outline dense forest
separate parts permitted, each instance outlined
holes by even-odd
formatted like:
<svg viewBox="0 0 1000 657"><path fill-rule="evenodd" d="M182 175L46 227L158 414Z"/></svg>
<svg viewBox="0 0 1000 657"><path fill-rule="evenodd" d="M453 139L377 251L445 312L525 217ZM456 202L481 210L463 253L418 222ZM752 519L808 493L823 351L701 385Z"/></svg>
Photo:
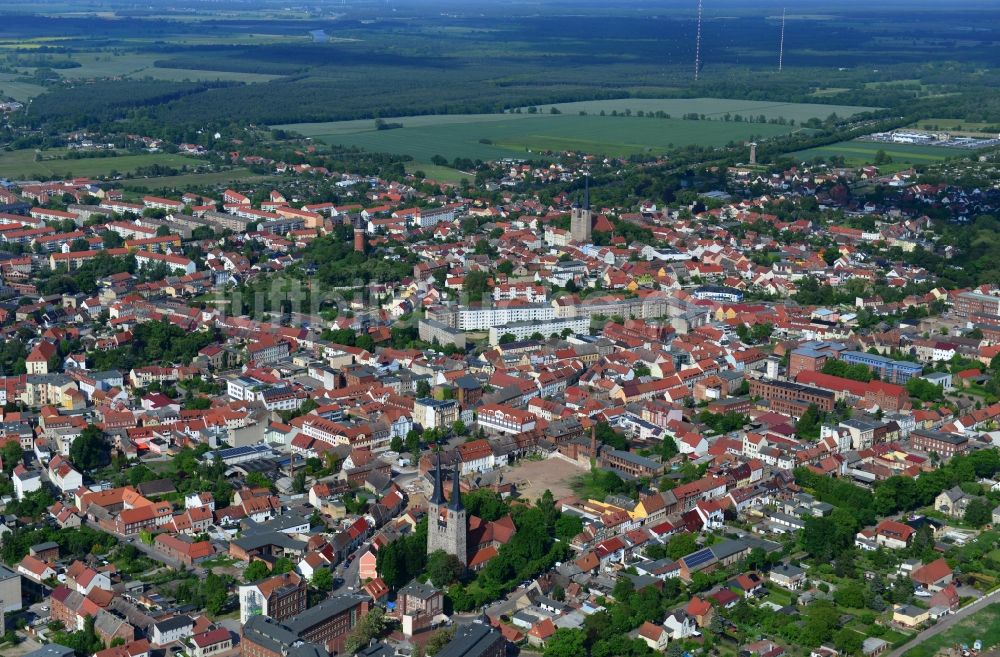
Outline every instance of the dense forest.
<svg viewBox="0 0 1000 657"><path fill-rule="evenodd" d="M5 15L0 35L24 37L58 35L64 39L29 55L11 55L6 64L13 69L43 63L49 92L38 97L25 120L37 128L71 119L87 126L117 119L129 111L160 124L200 126L222 122L287 123L429 113L495 112L512 107L564 101L620 97L722 97L761 100L874 105L909 109L916 99L935 112L1000 122L1000 99L991 92L999 81L1000 10L979 7L952 14L914 10L903 13L877 8L859 8L856 16L800 16L786 29L784 70L777 71L779 19L759 10L729 7L706 11L703 29L702 74L696 83L692 74L695 23L693 11L651 15L644 7L616 6L614 12L582 3L578 8L555 5L535 14L497 17L492 10L441 14L428 7L397 9L393 20L365 15L371 7L336 18L229 19L207 14L192 22L142 18L150 12L120 9L135 20L111 21L45 16ZM94 51L150 57L154 68L192 70L192 80L205 79L209 72L274 75L274 79L256 82L167 82L137 77L102 82L76 76L75 55ZM320 29L332 38L326 42L311 42L305 34ZM275 35L269 41L248 43L245 34ZM979 27L974 39L966 31L970 19ZM204 42L204 33L219 35L218 43Z"/></svg>

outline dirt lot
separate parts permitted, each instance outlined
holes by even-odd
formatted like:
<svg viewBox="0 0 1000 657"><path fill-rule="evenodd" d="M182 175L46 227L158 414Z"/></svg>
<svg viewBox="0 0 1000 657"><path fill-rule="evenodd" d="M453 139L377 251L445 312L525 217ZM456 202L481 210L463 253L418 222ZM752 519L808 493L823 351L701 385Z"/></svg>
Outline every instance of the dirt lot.
<svg viewBox="0 0 1000 657"><path fill-rule="evenodd" d="M515 483L522 499L537 500L547 488L557 500L572 495L571 480L585 470L560 458L549 458L541 461L522 460L514 467L507 470L504 474L504 481Z"/></svg>

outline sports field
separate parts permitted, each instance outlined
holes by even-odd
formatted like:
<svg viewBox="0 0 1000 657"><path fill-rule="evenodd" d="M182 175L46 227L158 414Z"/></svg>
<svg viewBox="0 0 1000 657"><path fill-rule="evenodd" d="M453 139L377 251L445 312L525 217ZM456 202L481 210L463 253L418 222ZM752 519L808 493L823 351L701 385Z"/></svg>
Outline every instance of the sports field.
<svg viewBox="0 0 1000 657"><path fill-rule="evenodd" d="M913 165L930 164L952 157L967 155L968 151L943 147L856 141L847 141L797 152L790 155L796 159L806 161L818 157L828 158L832 156L839 156L844 158L846 166L859 166L873 163L877 153L882 150L893 160L885 169L896 170Z"/></svg>
<svg viewBox="0 0 1000 657"><path fill-rule="evenodd" d="M157 164L178 168L186 165L190 167L198 166L200 162L194 158L174 154L156 153L111 157L68 160L52 159L35 161L35 150L20 150L8 152L0 152L0 177L13 180L55 176L88 177L108 176L115 171L119 173L130 173L141 167ZM44 157L51 157L64 153L64 150L51 150L40 153Z"/></svg>
<svg viewBox="0 0 1000 657"><path fill-rule="evenodd" d="M628 117L533 114L505 114L410 117L386 120L402 123L404 127L390 130L377 130L371 120L312 124L291 124L277 127L295 131L326 143L359 147L371 151L409 155L419 162L429 162L436 154L451 160L458 157L487 160L523 157L543 151L577 151L610 156L623 156L633 154L664 154L674 147L687 145L722 146L730 142L789 133L793 128L786 126L728 122Z"/></svg>

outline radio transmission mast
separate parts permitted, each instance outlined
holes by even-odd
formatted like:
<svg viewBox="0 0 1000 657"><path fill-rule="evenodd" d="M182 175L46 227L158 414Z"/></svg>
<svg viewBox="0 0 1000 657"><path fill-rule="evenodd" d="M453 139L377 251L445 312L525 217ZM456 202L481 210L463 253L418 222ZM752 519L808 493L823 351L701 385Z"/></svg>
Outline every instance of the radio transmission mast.
<svg viewBox="0 0 1000 657"><path fill-rule="evenodd" d="M780 35L779 50L779 72L781 72L783 68L783 55L785 36L785 24L786 22L785 9L783 8L782 14Z"/></svg>
<svg viewBox="0 0 1000 657"><path fill-rule="evenodd" d="M702 27L702 0L699 0L698 4L697 17L696 44L694 78L696 82L699 78L699 76L701 65L701 49Z"/></svg>

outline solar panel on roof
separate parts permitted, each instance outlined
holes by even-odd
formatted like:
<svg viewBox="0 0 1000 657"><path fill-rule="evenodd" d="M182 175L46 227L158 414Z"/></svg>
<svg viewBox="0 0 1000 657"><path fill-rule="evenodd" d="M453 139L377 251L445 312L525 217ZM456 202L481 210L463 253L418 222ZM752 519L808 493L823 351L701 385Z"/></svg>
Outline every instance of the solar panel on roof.
<svg viewBox="0 0 1000 657"><path fill-rule="evenodd" d="M684 561L689 568L692 567L701 565L713 559L714 555L710 549L707 548L684 557Z"/></svg>

